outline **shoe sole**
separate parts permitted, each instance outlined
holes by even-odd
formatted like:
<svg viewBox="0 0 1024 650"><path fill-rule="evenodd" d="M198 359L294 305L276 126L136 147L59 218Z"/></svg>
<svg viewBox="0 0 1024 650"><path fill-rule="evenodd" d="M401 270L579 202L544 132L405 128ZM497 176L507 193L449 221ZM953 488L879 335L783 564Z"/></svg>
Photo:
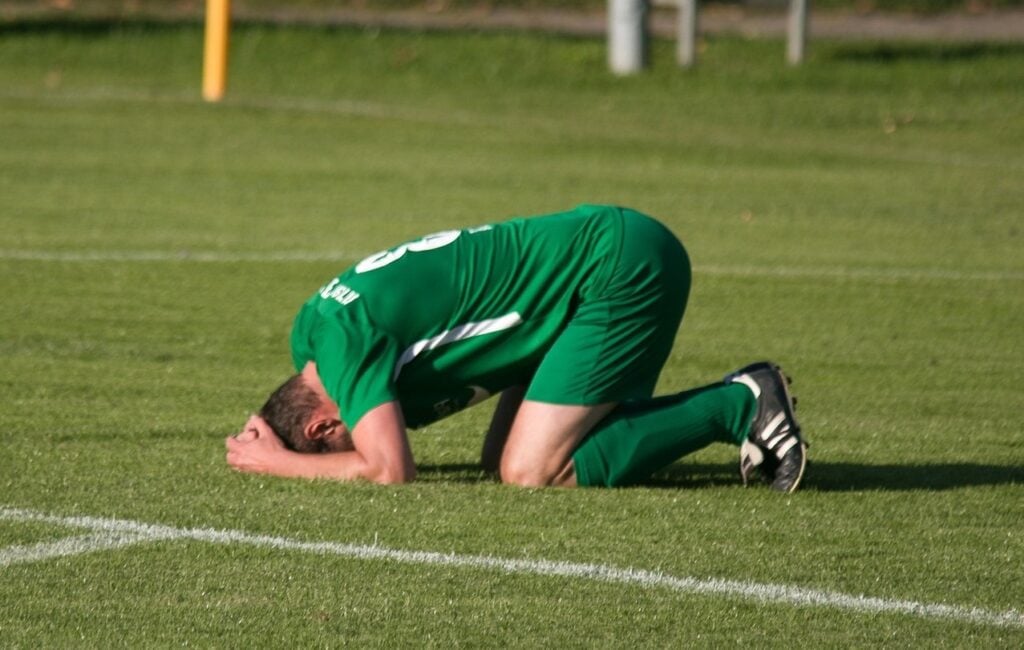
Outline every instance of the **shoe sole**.
<svg viewBox="0 0 1024 650"><path fill-rule="evenodd" d="M801 464L796 479L788 489L779 491L785 494L791 494L797 490L802 482L805 474L807 463L807 452L808 446L804 441L802 435L802 429L795 415L796 406L794 397L790 391L791 380L782 371L778 365L773 364L773 369L780 380L788 406L787 415L791 420L794 431L801 449Z"/></svg>
<svg viewBox="0 0 1024 650"><path fill-rule="evenodd" d="M792 485L787 490L782 490L772 487L776 490L785 494L791 494L799 488L805 475L807 464L807 445L801 440L799 444L801 448L801 464L796 478Z"/></svg>
<svg viewBox="0 0 1024 650"><path fill-rule="evenodd" d="M785 494L791 494L798 489L804 477L807 464L807 452L808 446L802 436L802 429L795 414L796 407L794 397L790 391L791 380L783 372L779 365L772 363L771 367L781 384L787 405L786 414L790 421L801 449L801 464L796 479L787 490L776 490Z"/></svg>

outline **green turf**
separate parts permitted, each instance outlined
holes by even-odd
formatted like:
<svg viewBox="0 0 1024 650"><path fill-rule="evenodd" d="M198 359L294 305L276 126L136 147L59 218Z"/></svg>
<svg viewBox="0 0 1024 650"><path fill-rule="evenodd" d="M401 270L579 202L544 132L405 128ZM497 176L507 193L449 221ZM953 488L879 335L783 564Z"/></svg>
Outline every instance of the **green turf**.
<svg viewBox="0 0 1024 650"><path fill-rule="evenodd" d="M0 506L326 541L521 559L563 560L1001 611L1024 603L1023 469L1024 231L1024 47L816 45L810 64L793 71L782 64L782 43L712 39L697 71L673 69L670 44L658 43L652 73L627 80L607 76L601 41L537 36L246 28L235 33L230 100L216 107L197 101L201 33L196 27L93 25L5 26L0 33L0 373ZM287 330L298 303L347 262L427 231L564 208L583 201L619 201L659 216L687 242L697 270L690 308L660 388L667 391L707 382L756 357L775 357L793 373L814 461L804 490L790 498L736 485L734 449L715 447L664 471L647 487L620 490L528 491L496 485L474 467L487 412L477 408L412 435L421 480L402 488L292 481L230 473L221 443L288 371ZM867 614L561 578L336 558L250 547L175 541L0 567L0 646L362 646L673 647L730 645L1020 647L1024 629L890 614ZM0 551L83 534L80 529L0 520ZM202 261L305 252L333 255L338 261Z"/></svg>

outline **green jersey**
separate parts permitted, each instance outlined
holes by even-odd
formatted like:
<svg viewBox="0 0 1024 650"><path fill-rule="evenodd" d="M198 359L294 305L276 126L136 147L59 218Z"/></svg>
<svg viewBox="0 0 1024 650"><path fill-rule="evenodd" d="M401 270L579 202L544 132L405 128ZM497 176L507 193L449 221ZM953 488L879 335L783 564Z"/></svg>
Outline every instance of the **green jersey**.
<svg viewBox="0 0 1024 650"><path fill-rule="evenodd" d="M319 289L303 306L295 320L290 342L296 370L313 360L327 392L338 404L342 419L351 429L370 409L396 399L410 428L423 426L514 385L526 385L543 358L572 317L582 297L607 285L616 261L622 234L622 217L619 208L586 205L567 212L433 234L368 257Z"/></svg>

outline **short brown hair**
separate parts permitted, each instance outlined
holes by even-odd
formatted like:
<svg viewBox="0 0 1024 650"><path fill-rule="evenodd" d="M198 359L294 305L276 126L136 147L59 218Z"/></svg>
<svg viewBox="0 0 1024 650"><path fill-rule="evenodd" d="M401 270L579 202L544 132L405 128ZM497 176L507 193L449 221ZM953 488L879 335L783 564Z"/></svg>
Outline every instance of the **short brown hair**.
<svg viewBox="0 0 1024 650"><path fill-rule="evenodd" d="M321 405L320 397L305 382L299 373L288 379L272 393L261 409L259 414L270 426L288 448L301 453L317 453L326 451L326 445L322 439L311 440L305 436L304 430L315 412Z"/></svg>

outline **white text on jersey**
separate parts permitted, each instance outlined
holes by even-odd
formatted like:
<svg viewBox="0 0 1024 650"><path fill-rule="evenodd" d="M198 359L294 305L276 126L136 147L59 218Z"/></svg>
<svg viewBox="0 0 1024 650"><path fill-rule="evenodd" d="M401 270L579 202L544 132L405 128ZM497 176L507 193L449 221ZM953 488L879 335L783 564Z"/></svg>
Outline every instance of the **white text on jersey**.
<svg viewBox="0 0 1024 650"><path fill-rule="evenodd" d="M333 299L343 305L347 305L359 298L360 294L346 285L340 283L339 279L335 278L329 283L320 289L320 296L325 299Z"/></svg>

